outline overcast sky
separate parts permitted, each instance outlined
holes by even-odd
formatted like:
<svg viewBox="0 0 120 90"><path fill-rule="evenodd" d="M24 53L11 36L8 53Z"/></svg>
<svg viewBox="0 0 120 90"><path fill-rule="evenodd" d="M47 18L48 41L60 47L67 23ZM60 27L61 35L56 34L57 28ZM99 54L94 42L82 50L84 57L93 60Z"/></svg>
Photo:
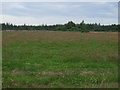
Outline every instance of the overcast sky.
<svg viewBox="0 0 120 90"><path fill-rule="evenodd" d="M17 3L9 2L5 2L3 3L2 4L2 13L0 13L0 18L2 15L2 21L0 22L10 22L14 24L32 24L36 25L41 24L49 24L47 25L56 24L63 24L69 22L67 21L72 21L76 23L80 23L83 19L85 22L86 23L93 23L110 24L117 24L118 22L118 3L116 2L44 2L46 3L40 2L15 2Z"/></svg>

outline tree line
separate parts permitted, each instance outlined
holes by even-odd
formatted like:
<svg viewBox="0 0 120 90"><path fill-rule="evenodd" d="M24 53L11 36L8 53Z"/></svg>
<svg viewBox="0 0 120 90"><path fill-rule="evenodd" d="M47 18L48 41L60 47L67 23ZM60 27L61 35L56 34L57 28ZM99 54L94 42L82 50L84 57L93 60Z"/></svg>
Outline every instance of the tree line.
<svg viewBox="0 0 120 90"><path fill-rule="evenodd" d="M85 24L84 21L84 19L80 24L76 24L72 21L67 22L69 23L63 24L49 25L36 25L38 26L30 25L25 25L27 24L21 25L14 25L11 23L4 23L0 24L2 26L2 30L42 30L57 31L78 31L83 32L98 31L107 31L118 32L120 27L120 25L113 24L111 25L102 25L99 23L100 24L95 23L91 24Z"/></svg>

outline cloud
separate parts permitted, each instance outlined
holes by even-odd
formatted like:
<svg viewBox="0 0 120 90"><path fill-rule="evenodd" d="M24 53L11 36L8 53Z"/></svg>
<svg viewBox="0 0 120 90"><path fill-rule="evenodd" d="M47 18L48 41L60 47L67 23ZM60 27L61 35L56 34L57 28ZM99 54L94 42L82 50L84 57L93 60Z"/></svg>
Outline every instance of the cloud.
<svg viewBox="0 0 120 90"><path fill-rule="evenodd" d="M120 0L2 0L2 2L118 2Z"/></svg>
<svg viewBox="0 0 120 90"><path fill-rule="evenodd" d="M73 3L67 2L53 2L47 3L39 2L21 2L17 3L9 2L4 2L3 5L3 22L7 22L8 21L17 24L21 24L25 23L32 24L42 24L44 23L49 24L64 23L71 20L75 21L76 23L82 21L80 20L85 20L88 22L101 22L102 24L106 24L117 23L118 12L117 8L117 3L113 2L93 2L71 2Z"/></svg>

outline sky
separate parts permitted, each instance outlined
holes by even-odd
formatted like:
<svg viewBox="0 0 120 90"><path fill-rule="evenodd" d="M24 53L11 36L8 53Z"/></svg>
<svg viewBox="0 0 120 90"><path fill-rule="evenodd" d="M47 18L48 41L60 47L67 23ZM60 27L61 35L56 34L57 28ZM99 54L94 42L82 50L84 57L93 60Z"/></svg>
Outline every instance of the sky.
<svg viewBox="0 0 120 90"><path fill-rule="evenodd" d="M32 25L40 25L45 24L49 25L58 24L63 24L69 22L67 21L72 21L76 23L80 23L83 19L85 22L86 23L100 23L105 25L112 24L117 24L118 22L118 3L116 2L2 2L1 4L0 2L0 7L2 4L2 12L0 12L0 16L2 19L1 21L0 19L0 23L7 22L8 22L19 25L23 24Z"/></svg>

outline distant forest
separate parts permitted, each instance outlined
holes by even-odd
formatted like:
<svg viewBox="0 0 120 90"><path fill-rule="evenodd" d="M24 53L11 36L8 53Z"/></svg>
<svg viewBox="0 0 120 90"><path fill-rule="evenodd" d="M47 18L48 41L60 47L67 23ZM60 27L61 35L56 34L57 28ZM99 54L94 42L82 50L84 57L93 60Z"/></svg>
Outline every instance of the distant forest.
<svg viewBox="0 0 120 90"><path fill-rule="evenodd" d="M2 30L41 30L56 31L78 31L83 32L98 31L109 31L116 32L120 31L119 28L120 30L120 25L113 24L111 25L102 25L99 23L98 25L97 23L91 24L85 24L84 21L84 19L80 24L76 24L72 21L67 22L69 23L63 24L49 25L36 25L38 26L30 25L25 25L27 24L21 25L14 25L10 23L4 23L0 24L2 26Z"/></svg>

